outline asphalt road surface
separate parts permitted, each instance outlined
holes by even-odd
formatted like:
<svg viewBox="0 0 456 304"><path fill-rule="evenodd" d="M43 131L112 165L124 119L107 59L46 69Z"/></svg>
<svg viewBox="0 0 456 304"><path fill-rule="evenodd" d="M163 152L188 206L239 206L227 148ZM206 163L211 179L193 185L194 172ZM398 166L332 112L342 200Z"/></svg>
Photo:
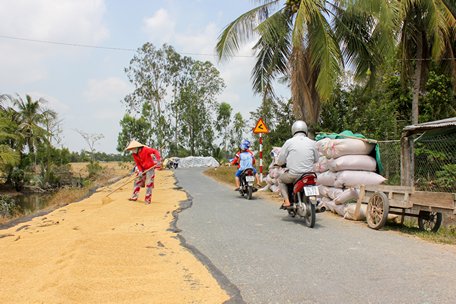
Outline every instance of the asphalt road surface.
<svg viewBox="0 0 456 304"><path fill-rule="evenodd" d="M207 266L222 285L232 296L231 303L409 303L456 303L456 251L454 247L435 244L391 231L376 231L368 228L366 224L347 221L327 213L317 214L317 225L312 229L306 227L299 220L288 217L285 211L278 209L279 205L275 202L257 198L250 201L243 198L231 187L217 182L202 174L202 169L179 169L175 171L179 185L183 187L192 199L192 206L179 214L177 224L186 243Z"/></svg>

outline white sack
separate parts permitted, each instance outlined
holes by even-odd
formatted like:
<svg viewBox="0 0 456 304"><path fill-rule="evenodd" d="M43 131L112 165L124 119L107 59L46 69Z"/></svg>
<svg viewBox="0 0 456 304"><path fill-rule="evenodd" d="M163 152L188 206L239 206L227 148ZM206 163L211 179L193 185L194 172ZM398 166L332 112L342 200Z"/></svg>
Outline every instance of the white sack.
<svg viewBox="0 0 456 304"><path fill-rule="evenodd" d="M323 185L318 185L319 191L320 196L323 197L327 197L328 195L327 196L328 191L328 187L327 187Z"/></svg>
<svg viewBox="0 0 456 304"><path fill-rule="evenodd" d="M280 176L285 170L285 168L276 167L276 166L270 169L268 174L271 178L276 179L278 179Z"/></svg>
<svg viewBox="0 0 456 304"><path fill-rule="evenodd" d="M183 168L202 167L219 167L219 163L212 157L200 157L188 156L190 157L181 158L177 158L179 161L179 168Z"/></svg>
<svg viewBox="0 0 456 304"><path fill-rule="evenodd" d="M327 160L326 164L326 168L334 172L346 170L372 171L372 172L376 171L376 159L368 155L345 155L340 157Z"/></svg>
<svg viewBox="0 0 456 304"><path fill-rule="evenodd" d="M344 139L333 139L323 147L323 154L328 158L336 158L340 157L344 155L366 155L370 153L374 149L375 145L366 142L361 140L355 139L351 139L348 138Z"/></svg>
<svg viewBox="0 0 456 304"><path fill-rule="evenodd" d="M323 207L327 208L325 209L331 211L327 204L327 202L331 201L332 200L327 197L322 197L320 200L320 205L319 203L320 208Z"/></svg>
<svg viewBox="0 0 456 304"><path fill-rule="evenodd" d="M326 206L334 213L341 215L339 216L344 216L345 212L345 208L346 206L344 204L340 205L334 204L336 203L332 200L327 202L326 201Z"/></svg>
<svg viewBox="0 0 456 304"><path fill-rule="evenodd" d="M334 200L334 202L338 205L344 204L346 202L353 199L358 199L358 193L354 188L350 188L345 190L337 196Z"/></svg>
<svg viewBox="0 0 456 304"><path fill-rule="evenodd" d="M334 186L339 188L350 187L354 187L358 186L362 184L367 185L377 185L383 183L386 179L382 176L378 174L373 172L361 171L351 171L347 170L345 171L341 171L336 174L336 178Z"/></svg>
<svg viewBox="0 0 456 304"><path fill-rule="evenodd" d="M271 184L270 190L273 192L279 192L280 191L280 187L279 189L278 185L274 185L276 184L272 185Z"/></svg>
<svg viewBox="0 0 456 304"><path fill-rule="evenodd" d="M325 172L317 174L317 184L321 185L330 186L334 186L334 184L336 180L336 173L328 171Z"/></svg>
<svg viewBox="0 0 456 304"><path fill-rule="evenodd" d="M327 187L327 196L332 200L333 200L341 194L345 191L340 188L331 187Z"/></svg>
<svg viewBox="0 0 456 304"><path fill-rule="evenodd" d="M314 172L320 173L324 172L328 170L328 164L327 166L328 160L326 157L322 156L323 157L320 157L318 161L314 164Z"/></svg>
<svg viewBox="0 0 456 304"><path fill-rule="evenodd" d="M352 220L358 220L362 221L366 220L367 208L367 204L361 204L360 209L359 218L355 219L355 214L356 204L350 204L346 205L345 210L344 219ZM387 219L387 221L395 221L399 216L400 215L392 214L388 214Z"/></svg>
<svg viewBox="0 0 456 304"><path fill-rule="evenodd" d="M326 145L332 140L329 138L324 138L316 142L316 147L318 152L322 155L323 155L326 148Z"/></svg>
<svg viewBox="0 0 456 304"><path fill-rule="evenodd" d="M345 209L344 219L355 220L366 220L366 216L367 206L366 204L361 204L360 209L359 218L357 219L355 218L355 214L356 204L348 204Z"/></svg>

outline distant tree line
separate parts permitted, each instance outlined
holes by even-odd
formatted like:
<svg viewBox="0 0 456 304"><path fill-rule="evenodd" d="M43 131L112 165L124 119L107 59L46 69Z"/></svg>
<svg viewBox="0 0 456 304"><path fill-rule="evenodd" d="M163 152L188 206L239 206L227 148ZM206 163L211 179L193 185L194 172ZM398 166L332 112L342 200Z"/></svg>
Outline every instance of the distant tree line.
<svg viewBox="0 0 456 304"><path fill-rule="evenodd" d="M56 112L47 107L47 101L42 98L35 100L29 95L25 95L25 99L18 95L2 94L0 98L0 183L14 186L19 191L25 185L42 188L54 188L65 182L70 182L71 173L68 163L73 162L120 161L126 159L120 154L108 154L101 152L97 152L93 149L89 151L73 152L64 147L58 148L54 146L61 144L61 125Z"/></svg>

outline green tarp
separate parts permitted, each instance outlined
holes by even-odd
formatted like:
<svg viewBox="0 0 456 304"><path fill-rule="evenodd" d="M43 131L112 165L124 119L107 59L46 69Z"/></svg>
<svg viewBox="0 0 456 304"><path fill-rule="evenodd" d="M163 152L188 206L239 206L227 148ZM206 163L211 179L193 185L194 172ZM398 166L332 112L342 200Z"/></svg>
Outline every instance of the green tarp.
<svg viewBox="0 0 456 304"><path fill-rule="evenodd" d="M350 130L346 130L342 132L337 134L338 133L333 133L329 134L325 133L320 133L316 136L315 140L318 141L324 138L336 139L351 138L360 138L366 140L367 142L375 144L375 148L370 154L370 156L374 157L376 160L377 164L376 173L381 174L383 171L383 167L381 162L380 149L380 148L376 140L368 139L363 135L358 133L354 133Z"/></svg>

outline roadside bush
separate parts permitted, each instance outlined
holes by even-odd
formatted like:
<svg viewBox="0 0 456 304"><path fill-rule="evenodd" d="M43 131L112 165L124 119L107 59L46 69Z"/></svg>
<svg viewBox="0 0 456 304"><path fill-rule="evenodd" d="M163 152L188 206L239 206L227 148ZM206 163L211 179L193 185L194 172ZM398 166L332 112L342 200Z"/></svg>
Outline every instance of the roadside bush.
<svg viewBox="0 0 456 304"><path fill-rule="evenodd" d="M447 164L442 167L443 170L439 171L436 172L437 179L435 181L438 186L444 188L452 189L452 191L456 191L455 183L456 177L456 164Z"/></svg>
<svg viewBox="0 0 456 304"><path fill-rule="evenodd" d="M16 167L17 168L14 168L11 174L11 180L16 191L21 191L24 185L25 181L25 171Z"/></svg>
<svg viewBox="0 0 456 304"><path fill-rule="evenodd" d="M91 162L87 165L87 169L89 173L89 178L95 178L103 169L101 165L97 162Z"/></svg>
<svg viewBox="0 0 456 304"><path fill-rule="evenodd" d="M10 196L4 195L0 195L0 216L3 217L11 217L15 215L18 211L18 206L16 201Z"/></svg>

